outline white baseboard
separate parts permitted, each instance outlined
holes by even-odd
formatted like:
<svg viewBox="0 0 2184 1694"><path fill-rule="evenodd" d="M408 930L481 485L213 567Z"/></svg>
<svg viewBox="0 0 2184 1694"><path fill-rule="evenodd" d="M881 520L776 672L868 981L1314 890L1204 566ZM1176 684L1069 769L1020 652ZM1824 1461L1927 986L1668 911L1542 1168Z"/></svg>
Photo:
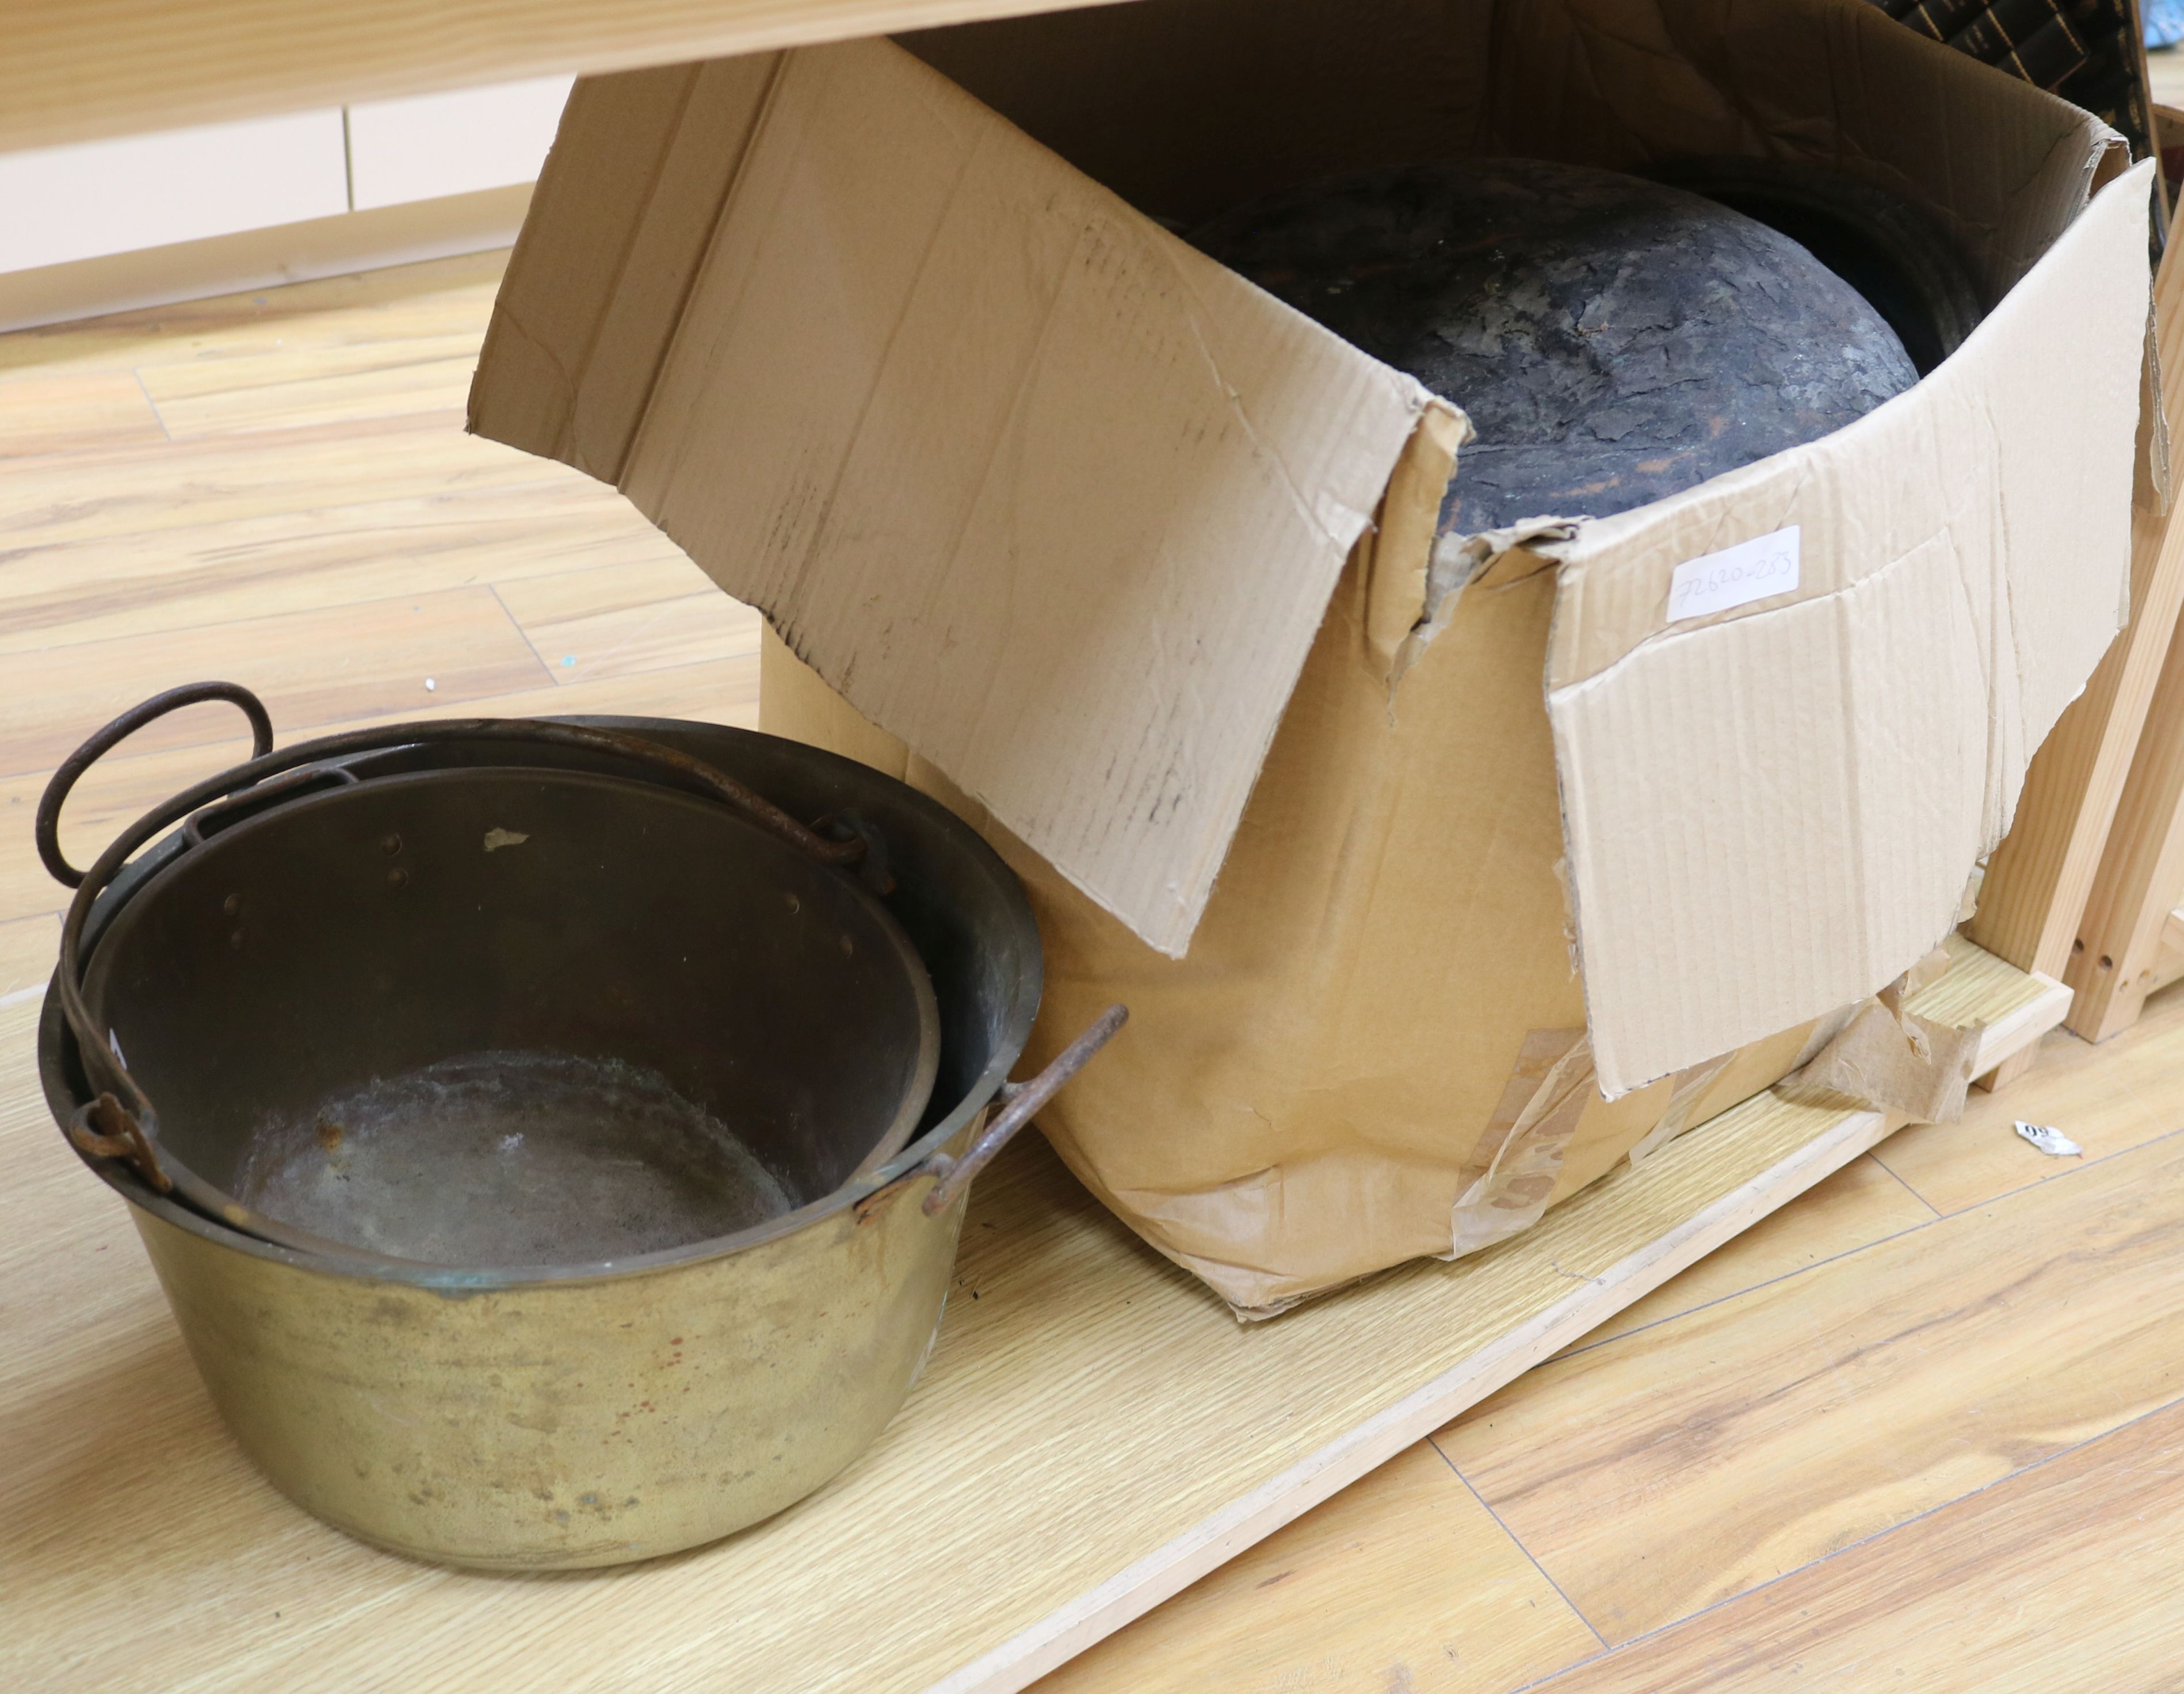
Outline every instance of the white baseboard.
<svg viewBox="0 0 2184 1694"><path fill-rule="evenodd" d="M0 275L0 332L496 248L512 244L528 205L532 185L521 184Z"/></svg>

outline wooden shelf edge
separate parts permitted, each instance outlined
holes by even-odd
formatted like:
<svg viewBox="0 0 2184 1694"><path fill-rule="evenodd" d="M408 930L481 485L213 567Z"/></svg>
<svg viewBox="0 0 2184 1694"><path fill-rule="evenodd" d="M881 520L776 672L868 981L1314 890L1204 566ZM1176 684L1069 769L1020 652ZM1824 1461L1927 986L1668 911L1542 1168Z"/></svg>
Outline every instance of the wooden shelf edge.
<svg viewBox="0 0 2184 1694"><path fill-rule="evenodd" d="M2043 1036L2063 1025L2075 1000L2075 991L2067 983L2043 973L2025 973L2042 987L2039 996L1990 1024L1984 1034L1975 1069L1982 1075L2033 1047Z"/></svg>

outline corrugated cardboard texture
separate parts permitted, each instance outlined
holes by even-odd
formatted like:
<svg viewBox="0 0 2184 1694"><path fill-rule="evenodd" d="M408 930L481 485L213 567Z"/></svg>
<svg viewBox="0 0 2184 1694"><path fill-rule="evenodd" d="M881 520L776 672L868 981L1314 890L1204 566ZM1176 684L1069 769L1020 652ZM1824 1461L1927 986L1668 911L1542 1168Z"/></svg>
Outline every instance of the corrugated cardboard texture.
<svg viewBox="0 0 2184 1694"><path fill-rule="evenodd" d="M1864 995L1903 970L1951 928L1966 869L2005 832L2028 759L2109 645L2123 619L2143 319L2146 165L2107 190L1959 351L1913 392L1834 436L1551 544L1563 586L1547 668L1576 912L1599 1075L1612 1093ZM1794 523L1802 529L1803 570L1798 592L1669 629L1664 617L1675 564Z"/></svg>
<svg viewBox="0 0 2184 1694"><path fill-rule="evenodd" d="M617 483L726 197L781 60L776 53L580 79L571 92L549 163L553 214L527 219L489 327L471 403L472 430Z"/></svg>
<svg viewBox="0 0 2184 1694"><path fill-rule="evenodd" d="M1457 1204L1529 1033L1586 1026L1601 1083L1560 1148L1551 1200L1600 1174L1659 1122L1679 1073L1736 1053L1688 1113L1702 1118L1781 1077L1814 1020L1877 990L1939 939L1975 856L2005 823L2025 755L2114 632L2124 591L2140 305L2122 347L2109 317L2145 275L2116 258L2143 185L2116 182L2080 218L2114 139L2081 113L1904 31L1858 0L1403 0L1362 9L1323 0L1158 0L922 38L916 47L1106 185L1101 186L902 51L877 42L584 85L541 182L473 393L477 429L611 476L728 590L760 604L824 683L777 651L767 674L768 725L872 757L973 816L1027 880L1050 950L1038 1058L1117 997L1135 1014L1112 1053L1044 1114L1047 1132L1094 1191L1237 1305L1262 1310L1411 1256L1451 1251ZM1140 208L1185 216L1325 169L1462 149L1522 151L1623 165L1692 151L1816 158L1907 192L1956 231L1997 313L1943 371L1848 432L1607 524L1539 531L1435 606L1419 515L1464 420L1164 234ZM1661 622L1674 564L1789 523L1806 536L1798 592L1669 630ZM1566 853L1584 983L1564 943Z"/></svg>

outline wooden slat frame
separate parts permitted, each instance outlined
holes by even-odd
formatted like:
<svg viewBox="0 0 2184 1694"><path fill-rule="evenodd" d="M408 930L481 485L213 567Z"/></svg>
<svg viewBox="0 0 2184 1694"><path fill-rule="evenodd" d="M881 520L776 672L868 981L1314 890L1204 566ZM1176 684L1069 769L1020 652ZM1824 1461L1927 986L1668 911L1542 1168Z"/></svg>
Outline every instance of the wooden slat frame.
<svg viewBox="0 0 2184 1694"><path fill-rule="evenodd" d="M2171 643L2065 976L2077 995L2068 1024L2074 1032L2094 1041L2108 1040L2137 1020L2146 996L2162 983L2164 944L2180 894L2184 894L2184 642ZM2179 524L2171 540L2184 551L2184 524Z"/></svg>
<svg viewBox="0 0 2184 1694"><path fill-rule="evenodd" d="M2077 997L2067 1025L2086 1040L2105 1041L2137 1020L2147 994L2184 975L2184 920L2175 909L2184 891L2184 645L2171 641L2156 681L2128 772L2063 973ZM2170 279L2181 242L2171 241L2156 282L2156 323L2172 450L2181 442L2171 397L2184 379L2174 321L2178 310ZM2173 510L2163 525L2163 568L2183 570L2184 521ZM2158 105L2153 114L2164 146L2184 142L2184 112Z"/></svg>

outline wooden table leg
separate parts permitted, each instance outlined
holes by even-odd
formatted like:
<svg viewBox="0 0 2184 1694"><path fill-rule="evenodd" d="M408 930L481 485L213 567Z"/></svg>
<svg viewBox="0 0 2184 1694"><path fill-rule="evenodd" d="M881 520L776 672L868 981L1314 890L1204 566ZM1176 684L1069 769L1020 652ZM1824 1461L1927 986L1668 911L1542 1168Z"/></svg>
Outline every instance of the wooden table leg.
<svg viewBox="0 0 2184 1694"><path fill-rule="evenodd" d="M2136 1022L2145 997L2161 980L2164 937L2184 884L2184 643L2172 643L2086 908L2064 980L2078 992L2067 1026L2090 1041L2104 1041ZM2175 532L2184 538L2184 523Z"/></svg>

